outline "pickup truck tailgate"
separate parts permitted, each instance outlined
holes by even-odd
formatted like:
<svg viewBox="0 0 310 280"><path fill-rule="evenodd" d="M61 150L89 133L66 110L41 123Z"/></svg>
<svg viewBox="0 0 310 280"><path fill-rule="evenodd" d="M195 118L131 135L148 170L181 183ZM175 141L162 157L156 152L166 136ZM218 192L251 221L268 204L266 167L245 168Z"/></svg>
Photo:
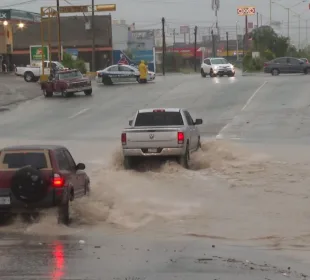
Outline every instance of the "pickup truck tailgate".
<svg viewBox="0 0 310 280"><path fill-rule="evenodd" d="M181 127L157 127L151 128L144 129L137 129L135 128L126 130L127 142L126 148L152 148L163 147L167 148L172 147L176 147L181 146L178 144L177 133L179 131L181 131Z"/></svg>

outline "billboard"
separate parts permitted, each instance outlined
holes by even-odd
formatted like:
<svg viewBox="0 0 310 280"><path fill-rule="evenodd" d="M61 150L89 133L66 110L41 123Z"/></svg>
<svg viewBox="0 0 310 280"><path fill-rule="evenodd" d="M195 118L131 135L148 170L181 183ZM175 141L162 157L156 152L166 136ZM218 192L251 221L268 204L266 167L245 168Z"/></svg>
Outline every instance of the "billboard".
<svg viewBox="0 0 310 280"><path fill-rule="evenodd" d="M190 29L189 26L180 26L180 34L186 34L190 33Z"/></svg>
<svg viewBox="0 0 310 280"><path fill-rule="evenodd" d="M33 45L29 47L30 59L30 63L32 63L34 61L41 61L43 55L43 60L49 60L49 50L48 46L37 45Z"/></svg>

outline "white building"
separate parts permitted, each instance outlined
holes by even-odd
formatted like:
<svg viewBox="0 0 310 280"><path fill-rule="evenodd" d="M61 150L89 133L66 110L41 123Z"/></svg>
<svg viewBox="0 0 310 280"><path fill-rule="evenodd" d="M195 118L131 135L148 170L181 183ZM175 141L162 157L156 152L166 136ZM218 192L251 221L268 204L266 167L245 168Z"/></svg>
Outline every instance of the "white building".
<svg viewBox="0 0 310 280"><path fill-rule="evenodd" d="M113 20L112 23L112 46L113 50L120 50L122 51L127 49L128 47L128 33L130 26L126 24L126 21L124 20Z"/></svg>

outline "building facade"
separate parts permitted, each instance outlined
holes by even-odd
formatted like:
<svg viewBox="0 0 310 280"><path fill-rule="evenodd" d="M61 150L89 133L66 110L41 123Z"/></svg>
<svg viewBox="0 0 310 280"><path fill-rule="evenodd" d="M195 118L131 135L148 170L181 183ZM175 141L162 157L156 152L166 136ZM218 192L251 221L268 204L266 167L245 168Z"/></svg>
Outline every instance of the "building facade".
<svg viewBox="0 0 310 280"><path fill-rule="evenodd" d="M17 30L14 36L14 44L12 60L15 65L28 65L30 60L29 47L31 45L42 45L41 26L42 24L43 28L44 41L47 46L50 37L50 43L52 55L52 60L58 60L58 32L57 18L52 18L50 21L50 34L48 31L48 22L32 24L21 30ZM64 51L67 49L78 51L78 57L82 59L90 65L90 69L92 69L92 46L93 32L90 24L91 19L85 16L71 16L67 17L61 17L61 41ZM96 70L101 69L105 67L109 58L111 61L112 53L112 28L111 15L96 15L94 19L95 36L95 66Z"/></svg>

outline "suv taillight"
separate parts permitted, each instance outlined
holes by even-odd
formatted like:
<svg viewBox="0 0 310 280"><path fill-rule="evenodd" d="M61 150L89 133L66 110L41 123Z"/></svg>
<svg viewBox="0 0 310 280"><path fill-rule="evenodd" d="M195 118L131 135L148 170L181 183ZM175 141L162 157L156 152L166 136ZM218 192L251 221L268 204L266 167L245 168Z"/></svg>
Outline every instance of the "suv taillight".
<svg viewBox="0 0 310 280"><path fill-rule="evenodd" d="M121 139L122 145L126 145L127 143L127 138L126 133L122 133L121 135Z"/></svg>
<svg viewBox="0 0 310 280"><path fill-rule="evenodd" d="M63 187L65 182L65 179L60 175L56 173L52 178L52 186L56 188Z"/></svg>
<svg viewBox="0 0 310 280"><path fill-rule="evenodd" d="M178 132L177 135L178 144L183 144L184 142L184 133L182 132Z"/></svg>

